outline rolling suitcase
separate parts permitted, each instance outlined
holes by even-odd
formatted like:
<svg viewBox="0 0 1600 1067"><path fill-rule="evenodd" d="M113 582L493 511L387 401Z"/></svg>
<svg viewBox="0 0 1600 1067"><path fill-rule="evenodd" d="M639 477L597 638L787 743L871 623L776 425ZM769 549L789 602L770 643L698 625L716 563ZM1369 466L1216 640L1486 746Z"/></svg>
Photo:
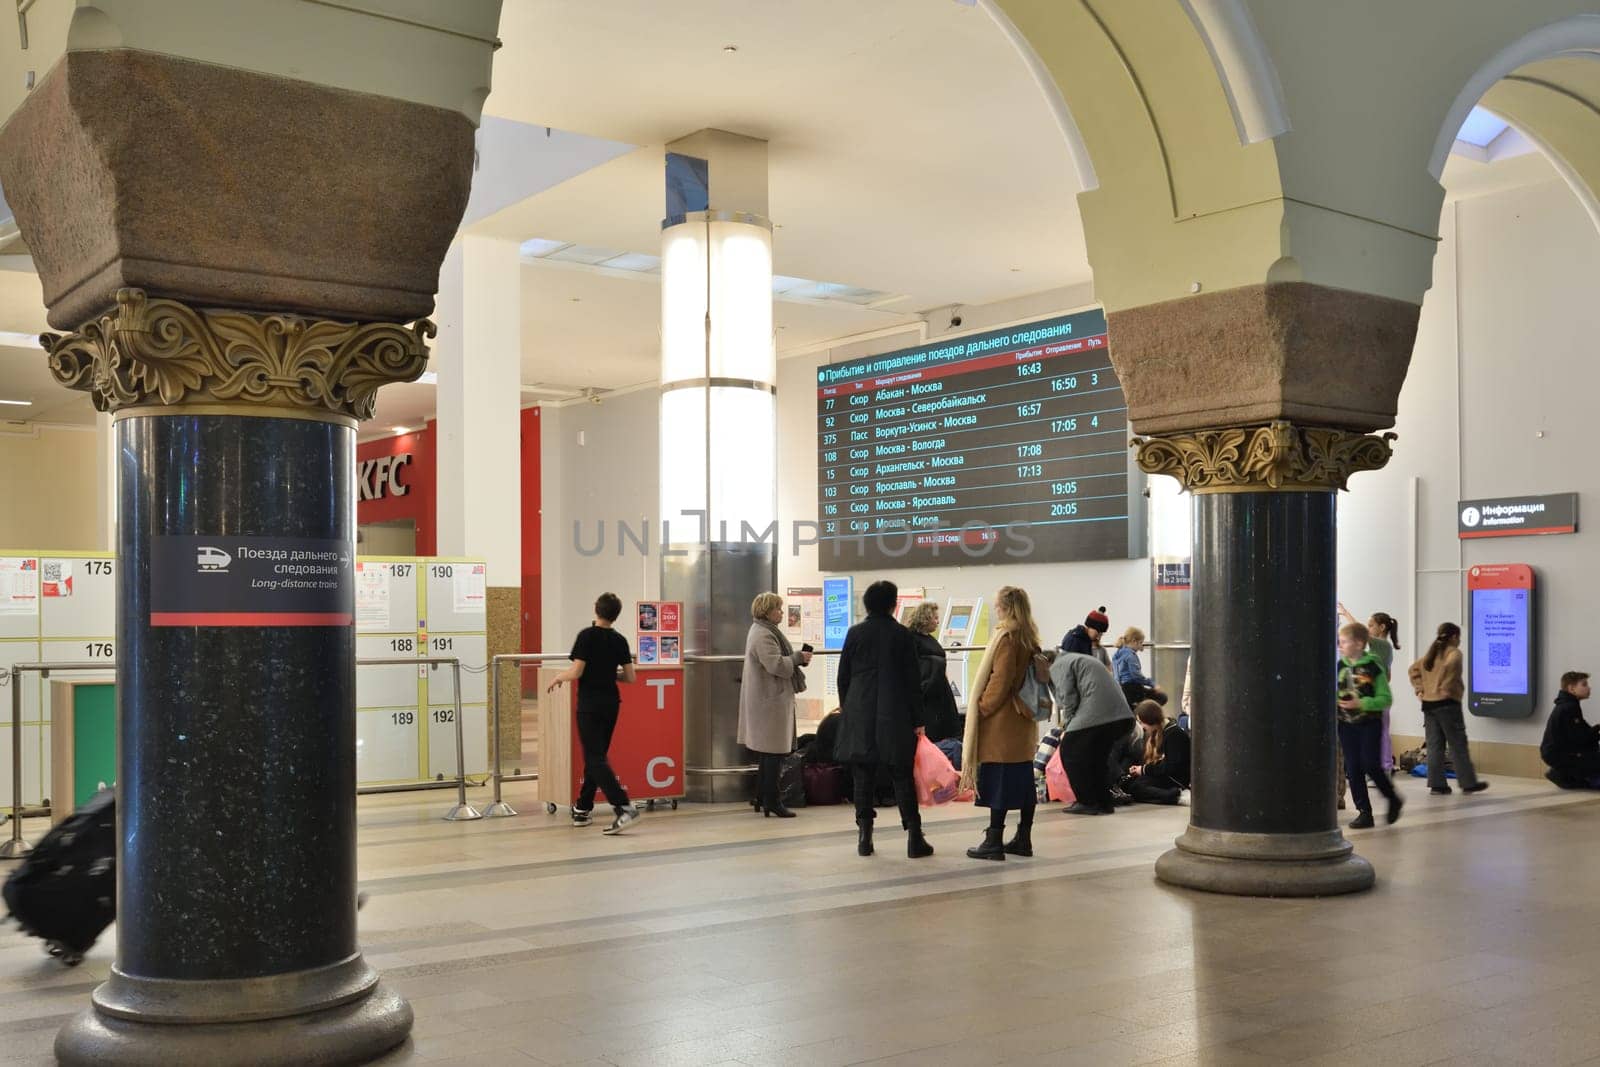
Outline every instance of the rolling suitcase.
<svg viewBox="0 0 1600 1067"><path fill-rule="evenodd" d="M3 897L10 914L25 933L44 939L46 951L68 966L75 966L115 916L116 878L115 793L104 789L47 834L4 883Z"/></svg>

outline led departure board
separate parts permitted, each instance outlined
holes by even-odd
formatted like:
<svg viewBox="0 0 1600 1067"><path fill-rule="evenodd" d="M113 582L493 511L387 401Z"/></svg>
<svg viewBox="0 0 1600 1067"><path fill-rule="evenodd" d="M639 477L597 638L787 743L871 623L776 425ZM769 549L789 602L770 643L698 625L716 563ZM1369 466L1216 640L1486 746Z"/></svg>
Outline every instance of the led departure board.
<svg viewBox="0 0 1600 1067"><path fill-rule="evenodd" d="M818 368L819 539L822 570L1014 561L1055 561L1129 558L1130 473L1126 402L1110 362L1104 313L1092 311Z"/></svg>

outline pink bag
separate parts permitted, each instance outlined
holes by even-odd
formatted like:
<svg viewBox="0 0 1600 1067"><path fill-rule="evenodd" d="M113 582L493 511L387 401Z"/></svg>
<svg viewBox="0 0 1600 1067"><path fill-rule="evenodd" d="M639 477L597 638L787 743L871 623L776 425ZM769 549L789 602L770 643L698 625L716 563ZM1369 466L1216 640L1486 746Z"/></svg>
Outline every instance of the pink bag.
<svg viewBox="0 0 1600 1067"><path fill-rule="evenodd" d="M924 736L919 736L914 760L913 777L916 787L919 806L933 806L948 803L957 798L960 776L948 759L935 745Z"/></svg>
<svg viewBox="0 0 1600 1067"><path fill-rule="evenodd" d="M1049 800L1070 803L1075 802L1075 796L1061 761L1060 749L1058 748L1051 756L1046 766L1045 774Z"/></svg>

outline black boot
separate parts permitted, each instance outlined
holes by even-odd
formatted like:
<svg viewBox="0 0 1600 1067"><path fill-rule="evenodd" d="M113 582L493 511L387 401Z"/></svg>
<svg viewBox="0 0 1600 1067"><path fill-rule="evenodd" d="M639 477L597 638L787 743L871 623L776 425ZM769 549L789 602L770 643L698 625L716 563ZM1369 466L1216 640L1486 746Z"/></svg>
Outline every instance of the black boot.
<svg viewBox="0 0 1600 1067"><path fill-rule="evenodd" d="M769 755L762 755L759 770L759 806L764 816L775 816L781 818L793 818L796 814L783 804L780 791L781 771L781 757Z"/></svg>
<svg viewBox="0 0 1600 1067"><path fill-rule="evenodd" d="M983 842L977 847L968 849L966 853L969 858L987 860L994 860L1003 861L1007 855L1002 843L1004 834L1003 826L997 828L992 826L985 829L985 836Z"/></svg>
<svg viewBox="0 0 1600 1067"><path fill-rule="evenodd" d="M874 855L872 833L873 835L873 824L871 820L858 820L858 856L867 857Z"/></svg>
<svg viewBox="0 0 1600 1067"><path fill-rule="evenodd" d="M1033 857L1033 852L1031 841L1031 827L1019 826L1015 834L1010 841L1005 843L1003 847L1003 852L1010 855L1025 857Z"/></svg>
<svg viewBox="0 0 1600 1067"><path fill-rule="evenodd" d="M931 856L935 851L923 834L920 813L907 827L907 852L908 858L916 859Z"/></svg>

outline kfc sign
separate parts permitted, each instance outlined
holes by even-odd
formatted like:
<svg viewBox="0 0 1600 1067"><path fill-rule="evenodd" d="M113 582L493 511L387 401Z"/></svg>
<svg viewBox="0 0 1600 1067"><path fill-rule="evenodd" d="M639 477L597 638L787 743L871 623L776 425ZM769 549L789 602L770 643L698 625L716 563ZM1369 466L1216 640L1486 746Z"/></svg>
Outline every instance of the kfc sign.
<svg viewBox="0 0 1600 1067"><path fill-rule="evenodd" d="M358 475L359 497L361 501L378 500L387 497L403 497L409 492L409 486L401 482L401 470L411 463L413 458L410 452L395 455L363 460L358 463Z"/></svg>

